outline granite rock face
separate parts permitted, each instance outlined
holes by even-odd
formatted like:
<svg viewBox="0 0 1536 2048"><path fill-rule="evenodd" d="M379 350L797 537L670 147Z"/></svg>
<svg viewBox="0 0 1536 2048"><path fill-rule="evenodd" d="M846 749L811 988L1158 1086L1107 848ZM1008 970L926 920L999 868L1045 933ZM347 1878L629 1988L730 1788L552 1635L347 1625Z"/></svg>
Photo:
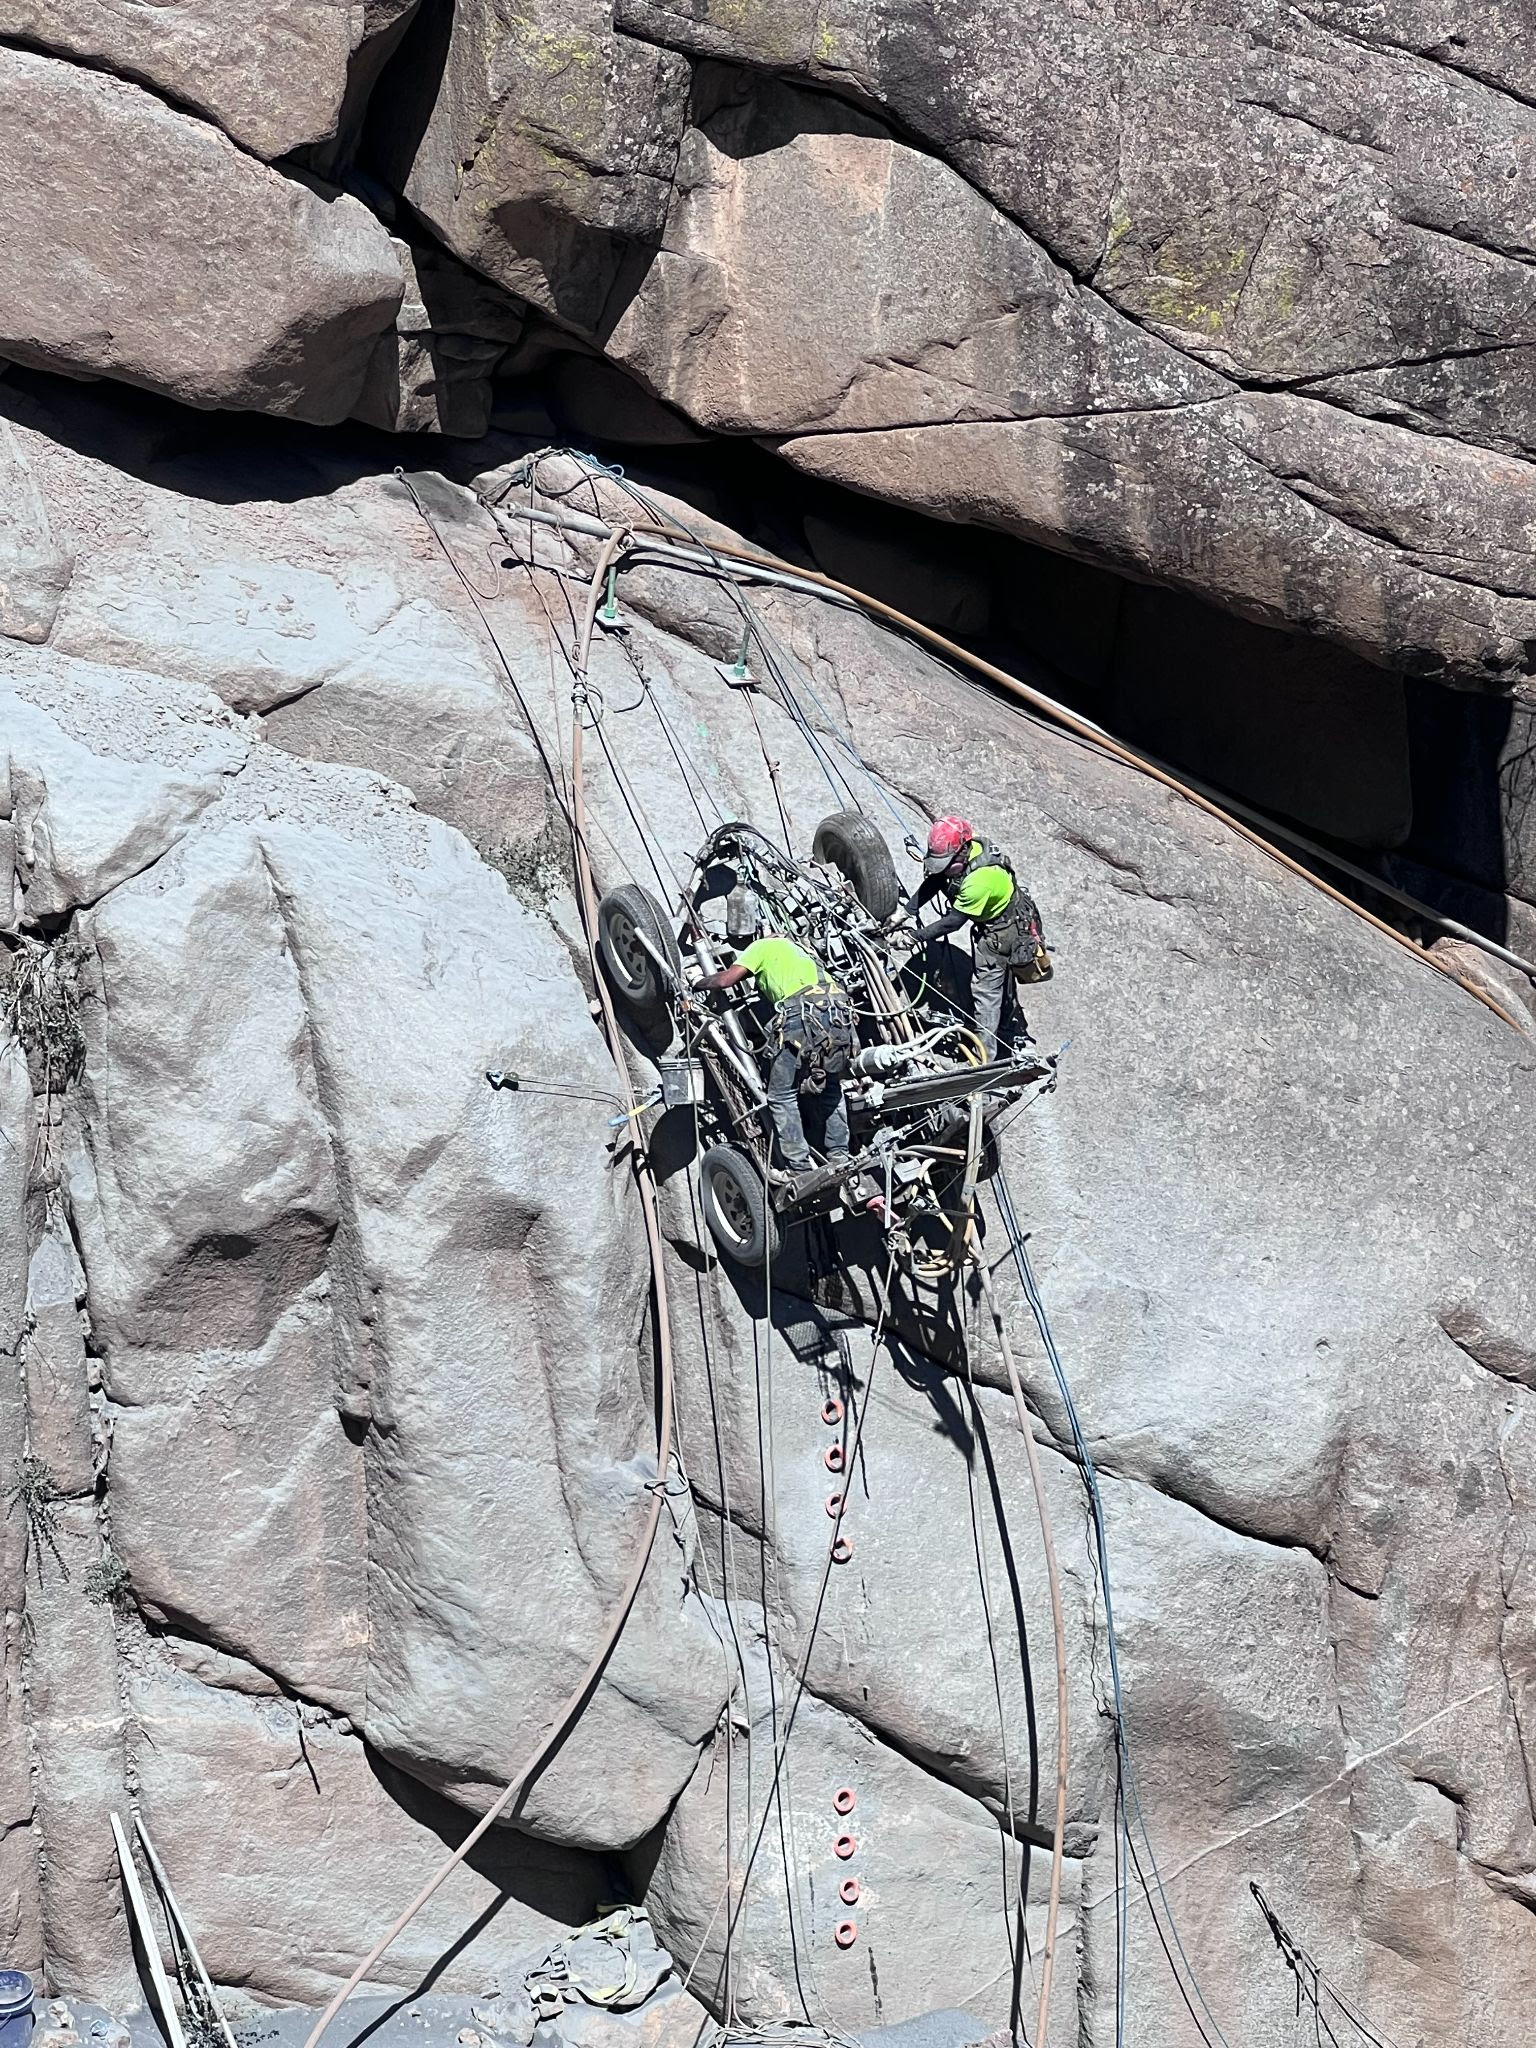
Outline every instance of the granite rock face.
<svg viewBox="0 0 1536 2048"><path fill-rule="evenodd" d="M473 437L550 348L579 347L564 375L580 384L593 350L665 403L640 430L670 440L693 428L766 441L798 468L905 507L994 530L1205 599L1259 624L1326 638L1384 668L1519 694L1532 677L1536 614L1529 573L1536 448L1531 36L1518 8L1488 7L1469 25L1429 1L1405 11L1358 0L1152 8L990 0L967 11L874 0L563 0L361 4L174 10L9 1L0 11L6 120L2 357L148 385L192 403Z"/></svg>
<svg viewBox="0 0 1536 2048"><path fill-rule="evenodd" d="M0 239L0 355L75 377L109 377L159 390L194 406L261 410L319 422L345 418L357 401L375 338L392 325L403 291L400 261L383 226L351 197L317 191L243 153L221 133L122 79L27 50L0 47L0 178L9 194Z"/></svg>
<svg viewBox="0 0 1536 2048"><path fill-rule="evenodd" d="M232 5L196 0L169 8L146 8L129 0L5 0L0 7L0 36L132 80L170 102L211 120L242 147L267 160L335 140L354 73L368 74L416 6L416 0L289 0L275 7L238 0Z"/></svg>
<svg viewBox="0 0 1536 2048"><path fill-rule="evenodd" d="M0 430L0 632L11 638L31 642L47 640L64 590L73 564L53 536L41 492L8 426Z"/></svg>
<svg viewBox="0 0 1536 2048"><path fill-rule="evenodd" d="M657 1481L668 1489L659 1540L619 1652L557 1761L380 1970L377 1986L474 1992L620 1887L640 1898L710 2009L863 2028L948 2004L1002 2026L1040 1951L1055 1738L1055 1674L1036 1514L996 1345L972 1302L933 1344L873 1328L877 1263L851 1232L834 1315L811 1247L792 1252L769 1305L701 1236L687 1146L657 1137L677 1361L677 1454L656 1473L648 1266L590 991L550 763L569 758L569 617L596 543L490 517L471 493L360 452L208 440L189 449L97 395L12 390L7 405L56 548L76 562L46 643L0 641L11 945L41 950L82 1031L79 1063L7 1053L0 1172L0 1425L52 1475L41 1513L0 1520L8 1667L0 1777L0 1928L56 1988L126 1999L134 1986L105 1816L138 1800L219 1982L259 2001L324 1997L539 1738L595 1643ZM1251 1880L1385 2032L1448 2048L1492 2016L1515 2038L1536 2019L1527 1448L1536 1354L1525 1128L1536 1083L1527 1035L1164 790L1043 730L853 613L781 590L749 599L791 692L726 687L741 618L719 584L651 566L619 576L622 632L598 637L587 782L600 883L681 867L718 816L747 818L805 848L826 811L858 803L892 838L957 805L1010 846L1044 907L1059 971L1030 1005L1043 1044L1070 1042L1059 1088L1007 1132L1004 1158L1102 1481L1126 1716L1147 1836L1202 1991L1230 2039L1285 2039L1294 1987L1247 1892ZM1061 1400L1021 1294L999 1267L1064 1568L1071 1772L1055 2024L1096 2048L1113 2040L1115 1792L1102 1601ZM1195 2039L1138 1888L1128 1939L1137 2011L1170 2044ZM845 1565L828 1571L824 1398L837 1389L858 1426ZM537 467L545 505L634 513L621 484L557 458ZM835 1942L852 1874L857 1941Z"/></svg>
<svg viewBox="0 0 1536 2048"><path fill-rule="evenodd" d="M439 432L474 439L486 432L494 403L494 375L524 332L525 320L515 305L485 280L432 246L396 244L405 274L405 292L392 332L379 340L353 417L392 432Z"/></svg>
<svg viewBox="0 0 1536 2048"><path fill-rule="evenodd" d="M654 246L665 222L674 168L686 118L691 68L682 57L615 32L608 0L536 0L531 8L503 0L468 0L454 8L445 46L438 30L433 51L440 77L408 70L381 126L382 165L394 185L455 255L573 332L596 338L631 253Z"/></svg>

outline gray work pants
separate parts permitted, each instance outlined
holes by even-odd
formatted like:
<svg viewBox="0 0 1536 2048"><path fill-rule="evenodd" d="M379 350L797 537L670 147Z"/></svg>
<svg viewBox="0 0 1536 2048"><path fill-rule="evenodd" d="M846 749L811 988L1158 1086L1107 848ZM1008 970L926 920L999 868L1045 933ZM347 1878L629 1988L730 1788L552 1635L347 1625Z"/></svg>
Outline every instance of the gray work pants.
<svg viewBox="0 0 1536 2048"><path fill-rule="evenodd" d="M813 1166L802 1119L802 1099L799 1092L800 1058L793 1046L783 1045L774 1056L767 1075L768 1104L784 1165L792 1171L803 1171ZM847 1155L851 1139L841 1084L830 1077L822 1089L808 1094L803 1100L823 1124L823 1150L831 1156Z"/></svg>
<svg viewBox="0 0 1536 2048"><path fill-rule="evenodd" d="M1008 961L978 938L973 947L972 1002L977 1027L990 1061L1001 1058L1001 1036L1002 1022L1012 979L1012 969Z"/></svg>

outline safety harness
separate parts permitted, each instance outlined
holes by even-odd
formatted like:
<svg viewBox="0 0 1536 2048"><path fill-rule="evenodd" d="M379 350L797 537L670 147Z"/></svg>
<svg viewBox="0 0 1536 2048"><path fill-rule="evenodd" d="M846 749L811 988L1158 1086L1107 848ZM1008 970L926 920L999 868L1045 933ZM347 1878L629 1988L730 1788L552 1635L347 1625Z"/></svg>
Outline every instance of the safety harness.
<svg viewBox="0 0 1536 2048"><path fill-rule="evenodd" d="M848 1070L858 1049L856 1013L846 993L834 983L820 983L786 998L776 1008L768 1033L770 1048L776 1052L785 1046L795 1052L800 1070L798 1085L801 1094L819 1093L831 1081L840 1080Z"/></svg>
<svg viewBox="0 0 1536 2048"><path fill-rule="evenodd" d="M959 876L945 876L944 887L952 902L973 868L995 865L1007 873L1013 884L1013 895L996 918L975 925L974 941L1004 960L1011 969L1016 982L1037 983L1051 979L1055 970L1044 938L1043 922L1036 902L1018 880L1010 855L987 840L979 840L979 852L969 860Z"/></svg>

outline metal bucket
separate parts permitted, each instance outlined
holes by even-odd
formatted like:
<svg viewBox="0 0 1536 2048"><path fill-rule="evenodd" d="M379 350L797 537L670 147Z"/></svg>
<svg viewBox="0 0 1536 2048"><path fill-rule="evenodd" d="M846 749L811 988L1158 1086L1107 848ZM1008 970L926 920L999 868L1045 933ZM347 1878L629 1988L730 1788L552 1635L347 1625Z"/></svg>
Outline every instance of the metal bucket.
<svg viewBox="0 0 1536 2048"><path fill-rule="evenodd" d="M702 1062L687 1058L664 1058L658 1061L663 1104L666 1109L693 1106L704 1101L704 1079Z"/></svg>
<svg viewBox="0 0 1536 2048"><path fill-rule="evenodd" d="M33 2029L34 1984L29 1975L18 1969L0 1966L0 2048L25 2048Z"/></svg>

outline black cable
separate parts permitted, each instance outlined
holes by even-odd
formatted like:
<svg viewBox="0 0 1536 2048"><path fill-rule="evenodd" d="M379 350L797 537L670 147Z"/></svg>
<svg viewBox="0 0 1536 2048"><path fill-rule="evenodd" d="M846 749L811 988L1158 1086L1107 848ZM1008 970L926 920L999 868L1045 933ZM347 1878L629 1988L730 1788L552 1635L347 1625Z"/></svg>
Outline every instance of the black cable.
<svg viewBox="0 0 1536 2048"><path fill-rule="evenodd" d="M1250 1881L1250 1890L1285 1963L1295 1977L1298 2016L1304 2000L1313 2006L1315 2026L1338 2048L1342 2048L1322 2008L1324 1998L1332 2003L1361 2037L1373 2048L1396 2048L1396 2044L1363 2015L1333 1986L1310 1951L1288 1930L1266 1898L1257 1882Z"/></svg>
<svg viewBox="0 0 1536 2048"><path fill-rule="evenodd" d="M592 727L598 740L617 789L651 867L664 901L671 903L675 891L679 894L676 876L670 878L664 873L653 849L653 836L641 821L637 800L633 800L618 767L605 732L600 722Z"/></svg>
<svg viewBox="0 0 1536 2048"><path fill-rule="evenodd" d="M1114 1691L1117 1762L1117 1823L1120 1847L1133 1863L1180 1993L1203 2040L1210 2044L1212 2038L1193 2003L1197 1999L1221 2048L1229 2048L1200 1989L1177 1929L1147 1831L1145 1815L1141 1807L1125 1737L1102 1508L1096 1474L1034 1280L1005 1179L999 1173L997 1186L999 1205L1009 1235L1011 1248L1056 1377L1073 1433L1079 1463L1089 1490L1101 1591L1106 1611L1106 1630ZM728 1950L745 1903L750 1874L772 1809L779 1812L781 1845L786 1861L786 1884L797 1985L808 2021L810 2014L799 1972L799 1945L794 1929L793 1880L788 1868L782 1784L790 1737L805 1690L810 1660L818 1633L832 1566L830 1545L792 1704L786 1717L782 1741L778 1738L776 1692L771 1641L765 1637L770 1690L770 1703L775 1723L775 1763L774 1778L744 1871L741 1893L727 1929ZM403 472L397 472L474 603L511 683L553 786L558 787L544 746L524 702L514 674L484 614L480 594L450 552L435 524ZM799 728L831 789L835 800L841 800L829 766L830 760L815 735L761 630L757 637L792 720ZM1126 1795L1135 1808L1157 1891L1168 1920L1168 1929L1190 1981L1187 1989L1158 1917L1144 1869L1127 1824ZM1117 1939L1116 2034L1117 2048L1123 2048L1125 2033L1126 1926L1123 1879L1117 1882ZM665 882L651 850L650 837L641 824L607 742L600 715L592 720L615 782L665 893ZM874 1375L872 1354L870 1375L857 1414L854 1453L856 1458ZM654 510L643 495L619 473L605 471L654 518ZM760 1466L764 1488L767 1482L762 1435L762 1387L758 1382ZM729 586L740 614L756 630L759 623L733 586ZM838 738L874 785L875 778L852 743ZM595 509L602 514L594 479L589 477ZM562 592L575 630L575 615L562 584ZM856 809L860 807L845 779L844 790ZM766 1572L766 1497L764 1501L764 1566ZM763 1585L765 1623L768 1611L766 1578ZM543 495L557 497L571 493L549 492L538 486ZM767 1306L771 1345L771 1291ZM843 1515L841 1505L834 1530L834 1540ZM690 531L682 522L672 522L686 533ZM888 1301L882 1305L882 1325ZM567 819L575 829L567 805ZM696 542L708 552L707 543ZM585 466L588 459L576 456Z"/></svg>
<svg viewBox="0 0 1536 2048"><path fill-rule="evenodd" d="M538 726L532 715L514 670L486 614L478 591L449 548L434 517L417 492L411 479L401 468L393 472L407 491L450 566L470 597L511 689L573 841L581 843L590 863L592 856L591 847L579 830L563 779L556 771ZM558 639L551 622L552 638ZM562 643L561 651L570 665Z"/></svg>
<svg viewBox="0 0 1536 2048"><path fill-rule="evenodd" d="M796 1717L805 1694L811 1658L819 1632L824 1607L834 1563L832 1553L846 1507L846 1494L835 1518L815 1604L807 1633L805 1650L796 1679L794 1694L785 1722L782 1743L776 1743L774 1783L777 1787ZM877 1328L873 1339L869 1371L862 1399L855 1408L852 1444L845 1457L844 1471L851 1471L859 1455L862 1434L872 1392L882 1330ZM747 1880L761 1846L768 1820L769 1804L765 1801L763 1817L757 1830L743 1876L741 1894L732 1922L732 1929L745 1904ZM882 1304L882 1326L886 1304Z"/></svg>
<svg viewBox="0 0 1536 2048"><path fill-rule="evenodd" d="M604 465L582 451L568 448L558 451L581 465L591 481L594 514L603 519L603 507L596 488L596 474L607 476L654 521L682 533L730 577L723 585L749 633L754 637L778 687L786 709L807 742L839 807L863 808L845 776L841 794L834 779L834 764L815 733L777 657L783 653L775 636L738 587L733 575L737 568L716 555L709 542L685 521L655 505L647 493L627 479L621 467ZM886 805L906 839L910 834L851 737L840 732L807 677L801 678L840 747L847 752Z"/></svg>
<svg viewBox="0 0 1536 2048"><path fill-rule="evenodd" d="M1069 1425L1078 1464L1089 1498L1100 1594L1104 1606L1112 1691L1117 1763L1117 1816L1120 1844L1129 1868L1134 1868L1158 1936L1183 1999L1203 2040L1231 2048L1206 2000L1182 1940L1157 1860L1137 1785L1125 1722L1102 1498L1093 1461L1038 1286L1005 1174L1000 1167L992 1185L1008 1244L1052 1370ZM1120 1970L1117 1986L1117 2048L1123 2048L1128 1914L1122 1886L1117 1885ZM1144 1866L1128 1823L1133 1813L1147 1858ZM1167 1923L1166 1933L1159 1917L1159 1904Z"/></svg>
<svg viewBox="0 0 1536 2048"><path fill-rule="evenodd" d="M712 830L689 773L690 761L677 738L639 653L627 636L620 636L623 650L641 685L642 700L649 702L677 767L685 789L706 835ZM725 816L697 764L692 762L693 774L714 810L717 825L726 823Z"/></svg>

